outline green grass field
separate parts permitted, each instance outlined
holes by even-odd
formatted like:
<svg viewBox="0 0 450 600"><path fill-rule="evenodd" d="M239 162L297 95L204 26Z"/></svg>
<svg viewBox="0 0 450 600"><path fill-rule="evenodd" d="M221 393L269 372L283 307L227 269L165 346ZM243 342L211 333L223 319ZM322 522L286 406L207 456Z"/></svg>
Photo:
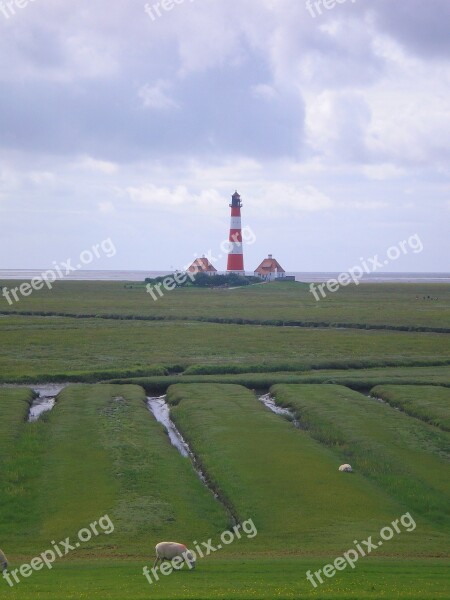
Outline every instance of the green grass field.
<svg viewBox="0 0 450 600"><path fill-rule="evenodd" d="M384 400L394 407L399 408L408 414L423 420L436 426L446 431L450 431L450 390L445 388L427 386L420 389L414 386L405 386L376 386L371 390L371 394L376 397Z"/></svg>
<svg viewBox="0 0 450 600"><path fill-rule="evenodd" d="M193 288L183 288L165 294L161 300L154 301L146 291L144 285L133 283L129 285L119 282L87 282L66 281L54 283L52 290L45 288L10 305L4 297L0 297L0 311L38 311L74 314L138 316L179 319L200 318L250 319L267 321L294 320L315 323L344 323L421 327L450 327L450 286L443 284L368 284L343 288L317 302L306 284L294 283L274 283L233 290L205 290ZM0 281L0 286L15 287L21 282ZM428 296L439 299L435 300L422 299Z"/></svg>
<svg viewBox="0 0 450 600"><path fill-rule="evenodd" d="M450 517L448 499L450 492L448 461L450 457L450 436L422 422L342 386L326 385L296 385L290 386L278 385L271 390L280 405L293 408L303 428L322 444L335 450L342 463L350 463L357 473L362 473L391 495L429 521L450 526Z"/></svg>
<svg viewBox="0 0 450 600"><path fill-rule="evenodd" d="M145 396L141 388L131 386L75 385L67 388L60 394L55 408L37 423L27 423L22 419L11 442L6 472L23 484L13 486L11 480L3 482L0 499L2 519L0 533L2 544L20 549L19 554L46 546L51 539L61 539L106 513L113 519L117 529L113 544L101 542L103 555L136 553L143 558L152 548L149 539L155 535L208 536L227 527L227 518L222 507L203 486L194 473L188 460L182 458L170 444L164 430L151 416L144 402ZM0 389L1 406L12 403L11 391ZM24 396L26 392L14 390L14 397ZM21 510L17 510L17 502L21 502ZM30 437L39 441L31 444ZM87 545L84 550L91 554Z"/></svg>
<svg viewBox="0 0 450 600"><path fill-rule="evenodd" d="M50 547L49 541L75 537L77 531L107 513L114 524L114 533L97 537L57 563L51 571L45 569L11 587L4 586L5 598L56 598L63 588L65 598L80 598L143 598L150 593L153 598L292 598L299 594L313 598L377 598L397 592L404 598L445 597L445 561L435 559L446 548L442 524L415 513L416 530L404 532L353 570L344 571L315 591L304 576L308 570L317 570L351 547L354 539L363 540L407 511L409 505L364 474L345 475L338 473L339 452L318 442L308 432L295 429L290 422L267 411L250 391L236 385L174 385L169 392L173 415L216 487L232 506L241 521L251 516L259 533L255 537L242 539L200 562L196 572L182 571L149 585L142 573L142 566L151 563L152 547L164 532L184 539L217 540L221 531L230 527L225 510L198 481L187 459L181 458L146 409L142 391L135 386L70 386L60 395L56 408L42 421L32 424L21 421L14 434L14 464L21 481L29 482L20 495L15 494L15 510L7 510L9 485L1 490L2 527L1 536L3 546L20 550L10 556L13 569ZM24 444L30 429L40 438L40 444ZM11 401L11 390L2 390L1 406ZM29 393L13 390L15 395L27 404ZM295 388L325 388L321 386L281 386L291 392ZM362 401L379 406L366 397Z"/></svg>
<svg viewBox="0 0 450 600"><path fill-rule="evenodd" d="M100 559L93 564L82 561L61 562L51 571L46 570L36 573L13 588L2 589L2 597L14 600L38 600L50 598L60 600L128 600L166 599L173 600L270 600L274 599L289 600L301 598L336 600L377 600L381 598L400 598L410 600L448 600L448 562L436 559L428 560L368 559L351 572L344 571L315 590L304 576L305 572L322 567L325 561L286 557L265 557L256 559L239 559L205 560L202 564L202 570L187 572L182 570L151 586L142 577L142 562L127 560L107 561Z"/></svg>
<svg viewBox="0 0 450 600"><path fill-rule="evenodd" d="M164 394L170 386L177 383L233 383L261 391L268 391L271 386L281 383L287 384L304 383L314 384L327 383L338 383L349 387L353 389L367 391L377 385L394 384L440 386L450 386L449 371L449 366L436 366L432 367L399 367L348 369L344 368L331 370L325 369L300 372L272 372L269 367L266 373L253 372L234 375L221 374L213 375L179 375L122 378L110 380L114 383L131 383L142 386L151 394Z"/></svg>
<svg viewBox="0 0 450 600"><path fill-rule="evenodd" d="M62 380L68 375L74 374L79 376L93 374L105 379L136 374L158 374L155 365L171 368L175 365L186 367L190 365L245 366L249 369L257 365L259 370L282 370L285 365L307 365L316 362L325 366L338 362L344 367L358 361L375 366L382 361L401 364L410 362L437 363L449 357L448 338L447 334L387 331L289 328L191 322L154 322L15 316L0 318L0 331L2 342L0 353L0 371L2 380L6 382L28 378L46 380L46 375Z"/></svg>
<svg viewBox="0 0 450 600"><path fill-rule="evenodd" d="M224 497L233 507L241 520L252 517L261 530L251 547L269 547L284 552L298 552L298 539L302 540L301 553L340 553L342 540L369 535L389 521L391 515L399 514L408 503L400 493L393 493L382 484L373 485L363 470L354 476L347 477L338 472L339 456L323 446L304 431L295 429L290 422L275 415L262 406L251 392L237 385L177 385L169 389L168 400L174 407L172 412L174 420ZM434 467L433 474L446 465L433 455L424 467L421 474L437 502L444 487L448 490L448 483L439 484L429 472L430 465ZM426 539L439 534L440 523L430 529L424 518L422 533ZM407 427L409 423L397 428L411 436L412 445L418 438ZM405 538L399 538L388 550L389 554L397 554L397 547ZM442 498L441 510L446 511L445 502ZM276 394L283 397L284 386ZM385 456L379 456L385 467ZM422 542L420 553L425 552ZM354 392L347 392L351 395L360 396ZM426 458L425 447L421 454ZM439 438L435 446L443 442ZM413 464L414 455L408 465Z"/></svg>
<svg viewBox="0 0 450 600"><path fill-rule="evenodd" d="M422 600L450 598L448 570L449 521L448 461L450 433L444 430L448 400L450 352L447 330L450 326L450 286L380 284L346 288L318 303L302 284L271 284L236 290L178 290L153 303L143 285L93 282L58 282L51 291L36 292L12 306L0 299L0 381L8 384L20 382L73 381L59 396L54 409L32 424L26 420L33 394L30 389L0 386L0 545L15 570L64 539L76 540L78 532L107 514L115 529L108 534L102 531L54 562L53 568L36 571L12 587L0 577L0 597L13 600L220 599L224 600L313 598L325 600L400 598ZM186 543L217 541L223 531L231 528L230 511L241 521L252 519L258 532L255 537L244 536L199 562L195 571L184 569L150 585L141 570L153 564L155 543L168 538ZM403 531L314 590L306 578L306 571L317 571L369 536L379 540L380 530L408 512L415 518L415 530ZM180 455L147 408L145 394L167 393L174 421L189 442L218 498L202 485L189 460ZM264 407L256 395L271 388L279 403L290 406L300 417L302 429ZM353 474L338 473L338 465L348 461L356 468ZM390 404L366 397L375 385L374 392ZM302 326L280 326L294 321Z"/></svg>
<svg viewBox="0 0 450 600"><path fill-rule="evenodd" d="M6 455L28 413L29 407L33 394L31 390L21 389L5 389L0 387L0 391L1 413L2 417L0 421L0 452L2 456Z"/></svg>

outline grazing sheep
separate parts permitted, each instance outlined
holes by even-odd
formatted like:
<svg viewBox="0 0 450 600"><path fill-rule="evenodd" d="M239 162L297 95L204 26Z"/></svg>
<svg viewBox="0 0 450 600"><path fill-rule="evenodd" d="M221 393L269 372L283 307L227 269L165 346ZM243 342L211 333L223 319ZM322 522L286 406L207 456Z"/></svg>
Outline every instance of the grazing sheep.
<svg viewBox="0 0 450 600"><path fill-rule="evenodd" d="M155 546L156 558L153 568L160 562L166 560L170 561L176 557L181 557L187 564L190 569L195 568L196 562L195 557L191 551L184 545L176 542L160 542Z"/></svg>
<svg viewBox="0 0 450 600"><path fill-rule="evenodd" d="M350 464L344 464L340 466L339 467L339 471L342 472L352 472L353 470Z"/></svg>
<svg viewBox="0 0 450 600"><path fill-rule="evenodd" d="M8 566L8 562L6 557L0 548L0 567L2 572L4 572L7 570Z"/></svg>

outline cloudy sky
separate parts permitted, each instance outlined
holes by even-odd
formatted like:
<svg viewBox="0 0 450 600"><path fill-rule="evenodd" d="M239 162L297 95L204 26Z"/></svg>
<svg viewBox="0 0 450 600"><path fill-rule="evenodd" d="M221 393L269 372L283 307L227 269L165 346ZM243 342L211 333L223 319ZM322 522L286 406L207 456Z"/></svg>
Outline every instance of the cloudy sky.
<svg viewBox="0 0 450 600"><path fill-rule="evenodd" d="M14 13L0 2L0 268L44 268L72 257L109 237L118 251L113 258L102 257L89 267L99 269L180 269L195 256L212 251L216 257L227 234L230 196L238 188L243 200L243 223L252 229L257 241L246 249L246 269L253 270L264 256L272 252L288 271L344 270L417 234L423 243L423 253L410 252L385 267L391 271L448 271L448 227L450 207L450 2L446 0L342 0L332 8L307 7L304 0L181 0L164 10L156 0L136 0L32 0ZM225 257L215 266L225 269Z"/></svg>

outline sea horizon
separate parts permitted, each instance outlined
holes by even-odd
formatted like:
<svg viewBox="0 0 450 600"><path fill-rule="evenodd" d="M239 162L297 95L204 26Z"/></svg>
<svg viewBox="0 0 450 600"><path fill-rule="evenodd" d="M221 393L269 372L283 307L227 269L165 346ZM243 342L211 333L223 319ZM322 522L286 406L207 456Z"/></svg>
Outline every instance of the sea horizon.
<svg viewBox="0 0 450 600"><path fill-rule="evenodd" d="M148 277L152 278L172 274L173 270L125 270L79 270L57 280L86 281L109 281L142 282ZM368 283L450 283L450 273L442 272L378 272L364 275L361 281ZM295 276L296 281L315 282L323 282L338 276L342 272L336 271L286 271L287 275ZM0 269L0 280L30 280L43 274L47 269ZM251 270L246 275L254 275Z"/></svg>

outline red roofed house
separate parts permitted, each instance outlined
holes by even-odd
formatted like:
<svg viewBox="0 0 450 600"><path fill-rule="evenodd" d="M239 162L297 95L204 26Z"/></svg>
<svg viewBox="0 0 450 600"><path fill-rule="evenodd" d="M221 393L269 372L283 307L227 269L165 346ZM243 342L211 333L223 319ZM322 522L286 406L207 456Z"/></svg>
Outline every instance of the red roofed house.
<svg viewBox="0 0 450 600"><path fill-rule="evenodd" d="M268 281L276 279L285 277L285 271L278 262L270 253L268 258L264 259L255 271L254 275L259 277L264 280Z"/></svg>
<svg viewBox="0 0 450 600"><path fill-rule="evenodd" d="M197 258L191 265L187 270L188 272L195 273L203 273L207 275L215 275L217 272L217 270L204 255L202 258Z"/></svg>

